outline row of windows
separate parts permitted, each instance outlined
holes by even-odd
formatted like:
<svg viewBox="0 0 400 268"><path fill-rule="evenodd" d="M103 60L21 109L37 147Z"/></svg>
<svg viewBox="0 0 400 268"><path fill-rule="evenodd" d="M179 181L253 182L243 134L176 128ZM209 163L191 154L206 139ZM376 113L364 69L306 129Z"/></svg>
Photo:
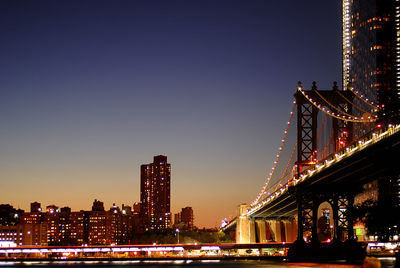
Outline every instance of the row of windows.
<svg viewBox="0 0 400 268"><path fill-rule="evenodd" d="M4 235L11 236L17 236L17 233L16 232L12 232L10 233L6 231L4 233L0 233L0 236L6 236ZM22 232L20 232L19 235L22 235ZM5 233L6 232L8 233Z"/></svg>

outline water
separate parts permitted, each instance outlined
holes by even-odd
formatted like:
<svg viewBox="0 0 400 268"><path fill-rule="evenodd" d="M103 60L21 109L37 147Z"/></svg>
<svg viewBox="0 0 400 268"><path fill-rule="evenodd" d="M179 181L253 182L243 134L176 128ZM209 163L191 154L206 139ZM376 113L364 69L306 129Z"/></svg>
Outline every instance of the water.
<svg viewBox="0 0 400 268"><path fill-rule="evenodd" d="M319 267L326 268L355 268L362 267L359 265L333 264L301 263L288 263L272 260L202 260L193 261L189 260L177 260L155 261L141 261L97 261L67 262L63 261L47 262L45 261L41 262L37 261L33 262L0 262L0 267L56 267L61 268L63 267L78 268L84 267L89 268L103 268L107 267L118 268L145 267L152 268L162 267L160 268L315 268ZM394 267L394 261L393 257L388 259L381 259L382 267L390 268Z"/></svg>
<svg viewBox="0 0 400 268"><path fill-rule="evenodd" d="M278 261L262 260L225 260L221 261L217 260L204 260L200 261L182 260L172 260L168 261L106 261L102 262L96 261L74 262L65 262L61 261L57 262L26 262L16 263L8 262L0 263L0 266L17 267L66 267L77 268L81 267L92 268L103 268L107 267L118 268L143 267L154 268L158 267L167 268L235 268L283 268L281 267L292 268L321 267L326 268L334 268L338 267L347 268L361 267L359 266L351 265L329 264L301 263L286 263Z"/></svg>

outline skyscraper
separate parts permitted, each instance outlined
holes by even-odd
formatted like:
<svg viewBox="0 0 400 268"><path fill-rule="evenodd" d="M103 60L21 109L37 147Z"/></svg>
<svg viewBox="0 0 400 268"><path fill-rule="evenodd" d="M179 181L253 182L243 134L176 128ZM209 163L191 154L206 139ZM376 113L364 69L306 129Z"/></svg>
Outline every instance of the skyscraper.
<svg viewBox="0 0 400 268"><path fill-rule="evenodd" d="M355 104L359 106L376 107L379 123L386 125L400 122L400 0L342 0L343 60L343 88L345 89L351 86L356 95L363 97L355 99ZM377 178L377 182L367 185L367 189L377 185L378 201L383 204L393 204L400 207L400 174L394 174L388 177ZM363 110L355 106L356 116L362 116ZM367 125L358 127L364 131L370 129Z"/></svg>
<svg viewBox="0 0 400 268"><path fill-rule="evenodd" d="M167 156L159 155L154 157L153 163L141 165L141 217L146 230L165 230L169 228L171 223L170 202L170 164L167 163Z"/></svg>
<svg viewBox="0 0 400 268"><path fill-rule="evenodd" d="M400 0L343 0L343 88L347 88L350 85L366 99L378 106L378 116L383 123L394 123L399 121L400 95L400 8ZM362 111L359 110L357 115L361 115Z"/></svg>

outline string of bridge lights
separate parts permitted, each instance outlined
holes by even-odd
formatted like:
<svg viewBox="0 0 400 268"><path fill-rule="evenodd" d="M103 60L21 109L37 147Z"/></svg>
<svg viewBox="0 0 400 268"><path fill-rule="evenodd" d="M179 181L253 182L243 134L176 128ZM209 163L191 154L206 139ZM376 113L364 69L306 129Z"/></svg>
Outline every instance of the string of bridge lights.
<svg viewBox="0 0 400 268"><path fill-rule="evenodd" d="M285 177L287 173L287 171L289 168L295 152L297 147L298 142L297 140L292 150L292 152L289 160L281 177L281 178L277 184L275 189L273 190L276 191L278 187L278 184L281 188L282 186L282 182Z"/></svg>
<svg viewBox="0 0 400 268"><path fill-rule="evenodd" d="M313 91L326 103L338 112L348 117L352 117L353 116L349 114L344 111L341 110L334 105L330 103L327 99L322 96L318 90Z"/></svg>
<svg viewBox="0 0 400 268"><path fill-rule="evenodd" d="M249 215L263 206L272 201L284 193L289 190L289 185L293 186L313 175L315 172L328 167L335 162L341 161L343 157L351 155L367 146L374 144L386 137L394 134L400 131L400 125L392 125L390 124L386 130L379 129L371 134L370 134L369 138L364 139L357 142L350 146L345 148L338 152L333 156L322 161L314 165L313 168L301 173L298 179L294 178L295 179L283 186L279 189L273 193L266 199L256 205L252 204L252 207L247 211L247 215Z"/></svg>
<svg viewBox="0 0 400 268"><path fill-rule="evenodd" d="M351 105L358 109L359 110L365 113L370 113L359 106L352 102L347 98L338 90L336 92L345 100ZM375 110L374 111L375 113Z"/></svg>
<svg viewBox="0 0 400 268"><path fill-rule="evenodd" d="M262 190L258 196L257 196L256 200L251 203L251 207L252 206L258 202L262 196L266 194L269 196L271 194L266 191L266 190L275 171L282 151L287 138L288 131L293 118L294 113L296 105L296 103L294 100L293 105L294 103L292 110L290 114L290 119L289 119L287 128L284 133L285 133L284 137L282 140L282 144L277 155L276 156L276 161L274 161L274 164L265 184L262 189ZM292 151L292 153L290 159L287 164L286 168L276 186L282 186L282 182L286 174L288 168L292 159L297 146L297 140L296 143ZM321 135L323 126L326 120L327 116L327 114L325 114L325 116L317 138Z"/></svg>
<svg viewBox="0 0 400 268"><path fill-rule="evenodd" d="M293 107L287 127L284 133L284 138L282 139L282 143L271 171L261 191L257 197L251 204L251 208L248 212L253 211L262 205L278 196L287 190L289 186L287 183L284 187L281 182L284 177L288 167L291 160L290 160L278 184L281 188L277 191L271 194L266 191L268 186L275 171L281 155L284 146L287 139L288 132L292 121L296 105L295 100L293 103ZM307 100L313 105L320 110L325 113L325 114L340 120L361 123L369 123L373 122L377 120L377 115L372 115L368 116L367 119L356 117L339 110L331 104L316 91L316 92L320 97L323 100L329 105L338 110L341 114L333 112L329 109L325 107L323 107L306 94L301 85L297 88ZM268 198L262 201L262 204L258 203L261 198L264 194L268 194ZM368 101L359 96L358 92L352 92L358 97L370 105ZM332 136L329 140L328 145L324 149L324 153L330 143ZM357 106L345 99L347 101L351 104L358 108L360 108ZM292 153L291 159L292 159L295 149ZM374 109L378 107L373 106ZM351 91L353 89L350 87Z"/></svg>
<svg viewBox="0 0 400 268"><path fill-rule="evenodd" d="M298 141L296 140L295 144L293 147L292 152L284 171L281 177L273 191L276 191L278 188L283 186L282 183L284 179L287 174L287 170L288 170L292 160L298 144ZM318 142L318 140L321 134L322 134L323 128L327 118L327 114L325 114L323 121L319 130L318 133L316 141Z"/></svg>
<svg viewBox="0 0 400 268"><path fill-rule="evenodd" d="M354 93L356 97L357 97L367 104L367 105L371 106L374 110L377 110L379 107L377 105L376 106L372 100L371 103L368 99L364 99L364 96L361 94L351 86L349 86L348 89Z"/></svg>
<svg viewBox="0 0 400 268"><path fill-rule="evenodd" d="M252 202L251 205L252 206L257 203L262 196L262 195L267 193L266 190L273 175L277 166L279 160L286 141L287 139L288 132L292 121L295 110L296 105L296 101L293 101L293 107L291 112L290 113L290 118L287 124L287 127L285 131L284 132L284 138L282 139L282 143L280 147L279 146L279 151L277 155L276 154L276 159L272 168L271 172L270 172L265 184L264 185L261 192L260 193L255 200L255 201Z"/></svg>
<svg viewBox="0 0 400 268"><path fill-rule="evenodd" d="M301 86L298 86L298 91L300 91L307 100L313 105L323 112L331 116L340 120L347 121L362 123L368 122L368 123L376 121L377 117L376 115L374 116L368 116L368 119L364 119L356 117L351 116L347 116L347 117L343 115L337 114L326 108L321 106L321 105L316 102L309 96L308 96L302 88Z"/></svg>
<svg viewBox="0 0 400 268"><path fill-rule="evenodd" d="M351 145L344 148L338 152L333 156L322 161L313 166L313 168L308 170L299 175L299 179L293 181L294 186L301 181L303 181L307 178L313 175L315 171L328 167L334 162L340 161L344 156L349 156L362 149L366 147L376 143L384 138L394 134L400 131L400 125L395 125L389 124L388 128L384 130L380 129L375 129L375 131L370 134L369 137L354 143Z"/></svg>

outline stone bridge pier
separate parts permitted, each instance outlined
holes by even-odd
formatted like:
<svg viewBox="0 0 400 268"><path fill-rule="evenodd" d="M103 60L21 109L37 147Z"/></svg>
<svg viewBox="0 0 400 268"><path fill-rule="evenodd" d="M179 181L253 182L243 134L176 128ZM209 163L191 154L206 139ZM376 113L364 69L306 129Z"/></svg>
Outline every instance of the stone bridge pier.
<svg viewBox="0 0 400 268"><path fill-rule="evenodd" d="M248 205L244 204L238 205L237 214L236 239L236 243L256 243L279 242L294 242L297 237L297 219L260 219L262 218L253 219L248 217L247 214Z"/></svg>

